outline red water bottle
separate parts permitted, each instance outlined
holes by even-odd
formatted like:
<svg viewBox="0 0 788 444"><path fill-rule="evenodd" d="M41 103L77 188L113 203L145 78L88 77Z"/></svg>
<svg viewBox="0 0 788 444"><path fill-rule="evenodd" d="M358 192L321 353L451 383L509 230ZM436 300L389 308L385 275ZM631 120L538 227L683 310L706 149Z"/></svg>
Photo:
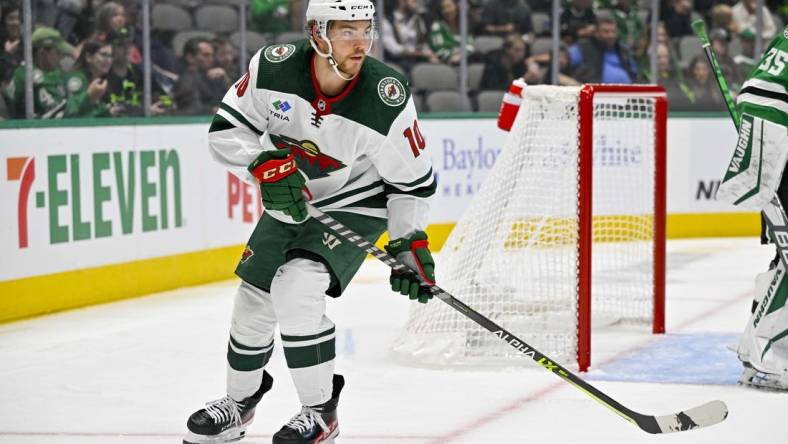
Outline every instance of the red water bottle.
<svg viewBox="0 0 788 444"><path fill-rule="evenodd" d="M527 83L521 78L514 79L509 88L508 92L504 95L498 117L498 127L506 132L510 131L522 101L522 93Z"/></svg>

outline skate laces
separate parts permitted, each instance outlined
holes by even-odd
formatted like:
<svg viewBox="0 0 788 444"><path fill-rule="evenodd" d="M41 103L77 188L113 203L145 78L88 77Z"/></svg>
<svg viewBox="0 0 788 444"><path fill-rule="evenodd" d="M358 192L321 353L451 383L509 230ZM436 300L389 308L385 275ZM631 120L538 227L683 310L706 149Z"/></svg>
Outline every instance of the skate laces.
<svg viewBox="0 0 788 444"><path fill-rule="evenodd" d="M312 429L316 424L319 425L324 432L328 432L329 428L323 420L320 414L308 406L303 406L300 412L293 417L286 425L286 427L296 430L303 435L307 431Z"/></svg>
<svg viewBox="0 0 788 444"><path fill-rule="evenodd" d="M240 412L240 407L236 401L229 396L207 403L206 404L206 411L213 421L218 424L223 423L241 424Z"/></svg>

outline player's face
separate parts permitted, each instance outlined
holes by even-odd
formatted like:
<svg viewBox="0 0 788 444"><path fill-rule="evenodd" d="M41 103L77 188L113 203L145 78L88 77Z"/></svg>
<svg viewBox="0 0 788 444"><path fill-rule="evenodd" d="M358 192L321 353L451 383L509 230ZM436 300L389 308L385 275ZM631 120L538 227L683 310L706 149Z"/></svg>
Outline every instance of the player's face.
<svg viewBox="0 0 788 444"><path fill-rule="evenodd" d="M340 21L332 22L328 33L328 37L332 44L333 56L337 62L339 70L349 75L356 75L360 70L373 39L373 34L371 21L367 20L360 21Z"/></svg>

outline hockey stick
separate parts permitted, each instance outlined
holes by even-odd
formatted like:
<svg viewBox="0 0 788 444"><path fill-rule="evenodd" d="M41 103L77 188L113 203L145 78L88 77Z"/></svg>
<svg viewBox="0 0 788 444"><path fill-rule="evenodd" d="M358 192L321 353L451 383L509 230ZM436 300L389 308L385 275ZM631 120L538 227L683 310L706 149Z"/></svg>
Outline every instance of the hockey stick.
<svg viewBox="0 0 788 444"><path fill-rule="evenodd" d="M780 260L788 271L788 217L776 193L770 201L770 206L762 211L763 218L769 236L776 246ZM705 53L710 64L720 90L737 131L740 125L740 116L734 102L726 80L722 72L713 49L702 18L692 22L693 30L701 42Z"/></svg>
<svg viewBox="0 0 788 444"><path fill-rule="evenodd" d="M707 33L703 19L698 19L691 23L696 36L700 39L704 52L715 75L717 82L719 88L735 126L738 132L740 123L740 119L727 82L723 75L710 41L710 39Z"/></svg>
<svg viewBox="0 0 788 444"><path fill-rule="evenodd" d="M529 357L547 370L555 374L642 430L654 434L684 431L716 424L724 420L728 413L727 406L722 401L716 400L673 414L658 416L640 414L624 406L601 391L541 353L522 340L460 301L436 285L430 285L429 289L433 296L444 302L468 318L500 338L521 353ZM310 215L356 247L370 254L394 270L408 270L407 266L371 243L366 241L359 235L322 211L308 204L307 208Z"/></svg>

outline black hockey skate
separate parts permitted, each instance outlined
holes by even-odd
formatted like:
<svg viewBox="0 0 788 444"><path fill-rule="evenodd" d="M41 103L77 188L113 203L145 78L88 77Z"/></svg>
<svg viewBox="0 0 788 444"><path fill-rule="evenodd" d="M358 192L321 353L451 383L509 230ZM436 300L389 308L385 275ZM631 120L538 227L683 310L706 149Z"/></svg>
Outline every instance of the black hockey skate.
<svg viewBox="0 0 788 444"><path fill-rule="evenodd" d="M339 434L337 412L337 407L340 393L344 385L344 378L340 375L333 375L333 383L332 398L328 401L317 406L303 406L301 411L295 416L273 436L273 444L314 444L333 441Z"/></svg>
<svg viewBox="0 0 788 444"><path fill-rule="evenodd" d="M191 415L187 422L188 433L183 440L183 444L213 444L233 442L242 439L245 435L247 426L252 422L256 406L266 392L272 388L273 378L264 370L261 385L256 393L240 402L234 400L228 396L218 400L207 403L205 408L199 410Z"/></svg>

